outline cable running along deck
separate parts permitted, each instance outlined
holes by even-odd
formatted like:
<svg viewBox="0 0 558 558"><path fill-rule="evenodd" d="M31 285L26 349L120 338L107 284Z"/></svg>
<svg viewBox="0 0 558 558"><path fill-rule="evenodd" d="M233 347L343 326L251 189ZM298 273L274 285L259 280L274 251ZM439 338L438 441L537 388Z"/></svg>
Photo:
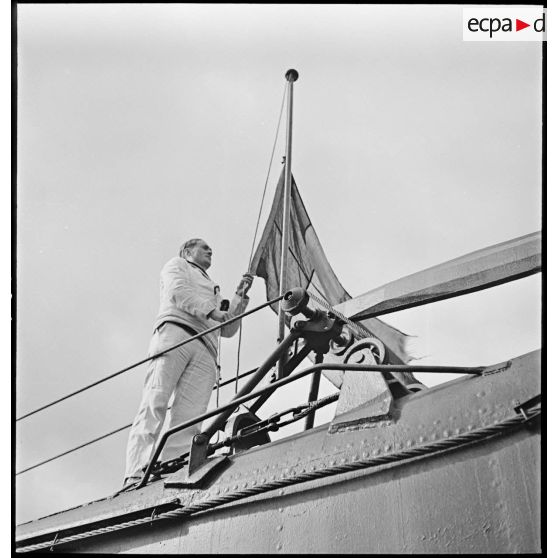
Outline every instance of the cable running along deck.
<svg viewBox="0 0 558 558"><path fill-rule="evenodd" d="M150 515L132 520L68 535L58 533L47 541L29 545L21 544L17 550L21 552L29 552L48 548L52 549L57 545L73 542L94 536L150 523L157 521L184 518L216 508L226 504L285 487L355 471L393 464L402 464L412 459L424 458L483 441L489 438L506 434L529 425L540 418L542 408L537 407L489 426L433 442L394 452L383 455L360 459L350 463L335 464L324 469L290 475L286 474L279 479L248 488L238 490L196 502L188 506L180 507L178 502L174 505L170 504L166 506L176 508L167 511L161 506L159 514L157 507L150 509Z"/></svg>

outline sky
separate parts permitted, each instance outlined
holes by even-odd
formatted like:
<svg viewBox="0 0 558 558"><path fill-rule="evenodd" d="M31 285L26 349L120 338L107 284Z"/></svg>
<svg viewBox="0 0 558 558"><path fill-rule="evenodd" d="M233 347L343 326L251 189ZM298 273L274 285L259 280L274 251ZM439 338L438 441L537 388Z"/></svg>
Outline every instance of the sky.
<svg viewBox="0 0 558 558"><path fill-rule="evenodd" d="M248 262L280 110L287 68L296 68L301 76L294 86L293 174L323 248L344 287L355 296L396 279L475 250L541 229L541 93L542 67L540 42L463 42L460 6L102 4L18 5L17 292L16 417L145 357L158 305L159 271L186 238L203 237L215 251L210 274L220 285L223 296L231 296ZM474 365L495 363L541 348L541 274L499 287L386 316L383 320L416 337L425 364ZM144 365L16 424L16 472L131 422L138 405L145 371ZM127 431L16 477L16 523L20 523L115 493L122 482ZM240 371L255 367L274 347L277 331L275 314L268 309L244 320ZM299 382L261 408L260 417L306 401L309 382ZM281 169L285 132L283 119L264 204L261 233ZM235 375L237 340L222 340L222 375L225 380ZM256 279L251 292L252 306L265 301L264 281ZM428 386L440 381L440 376L418 375ZM318 422L329 419L333 408L320 412ZM324 379L320 397L334 391ZM223 389L221 402L234 394Z"/></svg>

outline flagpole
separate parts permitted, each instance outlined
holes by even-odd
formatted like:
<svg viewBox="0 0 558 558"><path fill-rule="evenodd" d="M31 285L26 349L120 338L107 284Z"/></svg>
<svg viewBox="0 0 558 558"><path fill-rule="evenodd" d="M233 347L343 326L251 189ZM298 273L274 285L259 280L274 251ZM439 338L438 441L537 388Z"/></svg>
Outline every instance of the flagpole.
<svg viewBox="0 0 558 558"><path fill-rule="evenodd" d="M298 79L299 75L297 71L293 69L289 69L285 75L288 82L287 101L287 124L284 186L283 211L280 278L279 292L283 294L288 287L286 284L287 274L287 261L289 245L290 214L291 196L291 169L292 147L292 126L293 104L293 84ZM285 320L285 314L279 304L279 328L277 340L279 344L284 338ZM282 378L282 359L279 360L278 367L278 378Z"/></svg>

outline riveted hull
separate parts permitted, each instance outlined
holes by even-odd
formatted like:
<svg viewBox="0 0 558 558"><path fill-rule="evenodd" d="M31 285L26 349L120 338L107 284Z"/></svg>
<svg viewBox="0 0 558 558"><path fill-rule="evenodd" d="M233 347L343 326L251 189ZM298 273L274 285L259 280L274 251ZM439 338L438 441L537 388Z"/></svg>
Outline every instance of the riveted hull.
<svg viewBox="0 0 558 558"><path fill-rule="evenodd" d="M20 526L18 536L21 551L58 534L61 540L54 550L81 552L186 553L517 553L541 551L540 512L540 426L536 420L498 430L498 426L521 417L517 407L540 394L540 358L536 351L494 367L484 376L462 378L397 400L389 420L363 420L363 406L343 416L332 433L326 425L234 455L227 466L200 488L165 488L163 479L138 491L103 500ZM153 521L144 521L141 525L122 528L122 519L143 514L149 518L150 510ZM163 505L172 506L179 513L164 516ZM215 504L200 512L196 507L202 502ZM258 495L247 494L249 488L262 489ZM219 503L224 494L231 498L230 503ZM64 543L64 536L78 535L76 539ZM102 534L92 534L99 527L106 529ZM286 481L281 488L272 483ZM311 479L311 472L323 476ZM356 470L346 470L352 462Z"/></svg>

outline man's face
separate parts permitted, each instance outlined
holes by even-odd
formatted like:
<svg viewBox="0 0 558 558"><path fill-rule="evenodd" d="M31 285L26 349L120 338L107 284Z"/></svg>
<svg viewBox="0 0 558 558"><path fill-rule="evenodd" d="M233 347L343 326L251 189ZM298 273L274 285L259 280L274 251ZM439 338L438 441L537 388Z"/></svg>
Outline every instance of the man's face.
<svg viewBox="0 0 558 558"><path fill-rule="evenodd" d="M205 241L201 241L192 248L187 251L188 259L202 268L206 270L211 266L212 260L212 250Z"/></svg>

